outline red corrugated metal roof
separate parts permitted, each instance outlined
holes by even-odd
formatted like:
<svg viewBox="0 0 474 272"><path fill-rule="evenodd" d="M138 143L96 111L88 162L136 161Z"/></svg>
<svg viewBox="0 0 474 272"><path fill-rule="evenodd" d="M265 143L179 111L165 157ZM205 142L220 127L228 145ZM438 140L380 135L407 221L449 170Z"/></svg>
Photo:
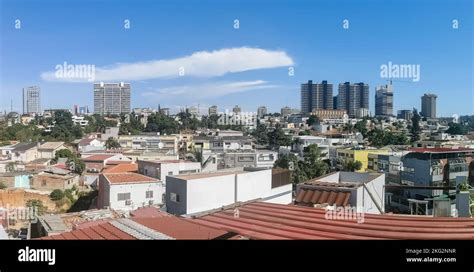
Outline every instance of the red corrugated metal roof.
<svg viewBox="0 0 474 272"><path fill-rule="evenodd" d="M195 222L183 219L161 212L161 217L132 217L131 219L143 227L147 227L148 228L175 239L203 240L210 239L228 239L236 236L231 232L197 224ZM125 231L116 227L111 223L115 220L110 220L106 222L102 222L71 231L55 235L43 237L39 238L42 240L135 240L136 238Z"/></svg>
<svg viewBox="0 0 474 272"><path fill-rule="evenodd" d="M88 157L87 157L83 159L85 162L92 161L104 161L116 155L93 155Z"/></svg>
<svg viewBox="0 0 474 272"><path fill-rule="evenodd" d="M330 205L343 206L347 206L351 193L348 191L330 191L319 189L305 188L301 188L298 193L295 200L297 204L311 205L318 204L322 204L326 203Z"/></svg>
<svg viewBox="0 0 474 272"><path fill-rule="evenodd" d="M326 210L307 207L256 202L239 207L238 217L234 217L234 210L223 211L190 220L202 225L236 233L254 239L474 239L474 218L440 218L413 216L387 215L364 214L364 222L358 224L356 220L326 219Z"/></svg>
<svg viewBox="0 0 474 272"><path fill-rule="evenodd" d="M465 152L474 151L474 149L464 148L409 148L408 150L413 152L424 153L438 153L457 152Z"/></svg>

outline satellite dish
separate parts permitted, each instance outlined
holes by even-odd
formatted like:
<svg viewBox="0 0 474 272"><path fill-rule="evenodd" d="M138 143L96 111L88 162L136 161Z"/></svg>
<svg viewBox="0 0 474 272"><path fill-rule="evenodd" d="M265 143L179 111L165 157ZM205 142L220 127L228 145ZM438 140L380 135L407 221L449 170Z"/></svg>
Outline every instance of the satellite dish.
<svg viewBox="0 0 474 272"><path fill-rule="evenodd" d="M158 148L161 149L165 146L164 145L161 141L159 144L158 142Z"/></svg>

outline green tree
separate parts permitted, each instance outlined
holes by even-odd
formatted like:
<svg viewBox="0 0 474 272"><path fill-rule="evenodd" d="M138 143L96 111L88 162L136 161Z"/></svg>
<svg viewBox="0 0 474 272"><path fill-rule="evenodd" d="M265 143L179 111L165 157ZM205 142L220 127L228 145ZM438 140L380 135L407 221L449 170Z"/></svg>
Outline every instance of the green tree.
<svg viewBox="0 0 474 272"><path fill-rule="evenodd" d="M266 126L262 124L259 124L252 134L256 141L258 145L266 145L269 143L269 139L268 130Z"/></svg>
<svg viewBox="0 0 474 272"><path fill-rule="evenodd" d="M5 189L8 187L2 182L0 182L0 191L1 189Z"/></svg>
<svg viewBox="0 0 474 272"><path fill-rule="evenodd" d="M445 132L453 135L463 135L467 133L467 131L466 127L458 123L452 123L452 122L448 124L448 128Z"/></svg>
<svg viewBox="0 0 474 272"><path fill-rule="evenodd" d="M308 179L310 179L321 176L329 172L329 165L322 160L320 150L316 144L312 144L306 147L305 147L303 152L304 170Z"/></svg>
<svg viewBox="0 0 474 272"><path fill-rule="evenodd" d="M416 109L413 109L413 116L411 120L412 122L410 131L411 135L411 142L415 142L419 140L420 140L420 135L421 129L419 123L421 118Z"/></svg>
<svg viewBox="0 0 474 272"><path fill-rule="evenodd" d="M312 115L306 120L306 124L309 126L313 126L312 125L320 123L319 122L319 120L317 116L313 115Z"/></svg>
<svg viewBox="0 0 474 272"><path fill-rule="evenodd" d="M56 201L63 199L65 195L63 191L59 189L57 189L53 190L50 194L50 196L51 200Z"/></svg>
<svg viewBox="0 0 474 272"><path fill-rule="evenodd" d="M119 149L121 147L118 141L112 137L109 137L106 141L105 145L107 149Z"/></svg>
<svg viewBox="0 0 474 272"><path fill-rule="evenodd" d="M31 208L35 211L38 216L42 215L45 211L46 213L47 208L44 206L42 201L37 199L31 199L26 201L26 207Z"/></svg>
<svg viewBox="0 0 474 272"><path fill-rule="evenodd" d="M269 133L269 144L273 149L277 149L281 146L290 146L292 142L291 136L286 135L280 127L276 127L273 131Z"/></svg>
<svg viewBox="0 0 474 272"><path fill-rule="evenodd" d="M346 171L352 171L352 172L360 170L362 167L362 163L360 161L356 160L357 161L353 161L349 160L351 161L346 161L343 165L343 170Z"/></svg>
<svg viewBox="0 0 474 272"><path fill-rule="evenodd" d="M354 129L362 134L364 138L368 136L367 135L368 130L366 126L367 126L367 120L365 119L363 119L359 121L354 125Z"/></svg>

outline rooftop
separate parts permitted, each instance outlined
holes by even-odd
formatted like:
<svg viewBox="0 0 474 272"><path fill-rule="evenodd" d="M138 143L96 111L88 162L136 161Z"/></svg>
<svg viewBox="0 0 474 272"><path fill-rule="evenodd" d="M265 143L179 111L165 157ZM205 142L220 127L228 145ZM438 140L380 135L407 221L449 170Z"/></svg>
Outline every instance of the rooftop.
<svg viewBox="0 0 474 272"><path fill-rule="evenodd" d="M106 160L115 156L116 155L94 155L87 157L82 160L86 161L102 161Z"/></svg>
<svg viewBox="0 0 474 272"><path fill-rule="evenodd" d="M364 223L357 223L358 220L326 219L326 210L298 206L255 202L238 207L238 216L234 216L235 208L218 212L189 220L201 225L215 228L225 231L233 232L254 239L431 239L435 240L444 239L474 239L474 218L440 218L416 216L384 215L364 214Z"/></svg>
<svg viewBox="0 0 474 272"><path fill-rule="evenodd" d="M149 218L145 217L123 218L102 222L98 224L68 232L64 232L60 234L39 238L43 240L138 240L163 239L167 240L182 239L198 240L203 239L226 239L235 236L227 231L220 230L210 227L199 225L191 221L171 216L164 216L162 217Z"/></svg>
<svg viewBox="0 0 474 272"><path fill-rule="evenodd" d="M411 148L408 150L412 152L423 153L448 153L467 152L474 152L474 149L464 148Z"/></svg>
<svg viewBox="0 0 474 272"><path fill-rule="evenodd" d="M22 143L19 143L15 145L12 151L15 152L22 152L35 147L37 146L37 143L35 142L26 142Z"/></svg>
<svg viewBox="0 0 474 272"><path fill-rule="evenodd" d="M63 142L45 142L39 146L39 149L44 150L54 150L60 147L65 143Z"/></svg>
<svg viewBox="0 0 474 272"><path fill-rule="evenodd" d="M138 165L133 163L123 163L125 164L120 164L107 168L106 167L103 171L103 173L115 173L134 172L138 172Z"/></svg>
<svg viewBox="0 0 474 272"><path fill-rule="evenodd" d="M106 179L112 184L116 184L135 183L146 183L161 182L157 179L153 178L139 174L135 173L127 172L129 173L107 173L103 174Z"/></svg>
<svg viewBox="0 0 474 272"><path fill-rule="evenodd" d="M232 175L246 173L248 172L243 170L238 170L236 171L222 171L205 173L191 174L186 174L173 176L173 177L178 178L184 180L203 179L204 178L216 177Z"/></svg>

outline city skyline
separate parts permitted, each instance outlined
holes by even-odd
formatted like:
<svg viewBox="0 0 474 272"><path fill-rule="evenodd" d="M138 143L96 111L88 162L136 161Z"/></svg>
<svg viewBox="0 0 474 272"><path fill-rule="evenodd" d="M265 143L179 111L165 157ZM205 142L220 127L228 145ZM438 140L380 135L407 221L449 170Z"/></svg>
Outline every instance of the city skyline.
<svg viewBox="0 0 474 272"><path fill-rule="evenodd" d="M215 1L207 1L194 6L160 2L160 9L149 8L155 4L139 1L132 5L126 1L112 7L100 2L83 3L73 2L67 7L56 5L57 1L46 1L39 4L28 1L3 1L1 27L3 44L1 51L0 111L9 110L12 99L15 111L21 112L21 92L24 87L36 85L41 88L42 108L71 108L75 105L93 106L92 85L98 82L128 82L133 85L131 108L146 107L157 108L158 103L176 113L180 108L200 105L203 110L215 104L221 109L231 109L237 104L245 111L256 111L259 106L266 106L269 112L279 112L282 107L300 108L300 85L309 80L320 82L325 80L334 85L345 82L363 82L369 85L369 110L375 115L375 87L386 84L389 79L380 77L380 66L388 64L415 64L421 66L420 81L394 78L394 114L399 110L416 108L421 111L420 97L425 93L434 93L438 96L437 116L466 115L473 114L472 53L470 1L438 1L440 5L431 5L423 1L402 1L381 6L343 1L308 3L300 0L289 6L281 2L269 4L264 1L222 4ZM94 82L70 82L52 77L55 67L64 63L96 65ZM96 15L106 11L112 13L106 19ZM455 19L459 21L459 28L454 30L451 23ZM328 43L318 43L318 37L327 37ZM15 29L16 20L20 20L21 28ZM348 29L343 28L343 20L348 20ZM55 20L49 19L48 13L55 14ZM401 30L403 34L394 35L394 30ZM265 15L257 12L262 8L266 9ZM402 14L407 20L396 20ZM199 16L185 16L185 14L202 14ZM128 19L130 29L124 28ZM312 16L316 12L322 16Z"/></svg>

